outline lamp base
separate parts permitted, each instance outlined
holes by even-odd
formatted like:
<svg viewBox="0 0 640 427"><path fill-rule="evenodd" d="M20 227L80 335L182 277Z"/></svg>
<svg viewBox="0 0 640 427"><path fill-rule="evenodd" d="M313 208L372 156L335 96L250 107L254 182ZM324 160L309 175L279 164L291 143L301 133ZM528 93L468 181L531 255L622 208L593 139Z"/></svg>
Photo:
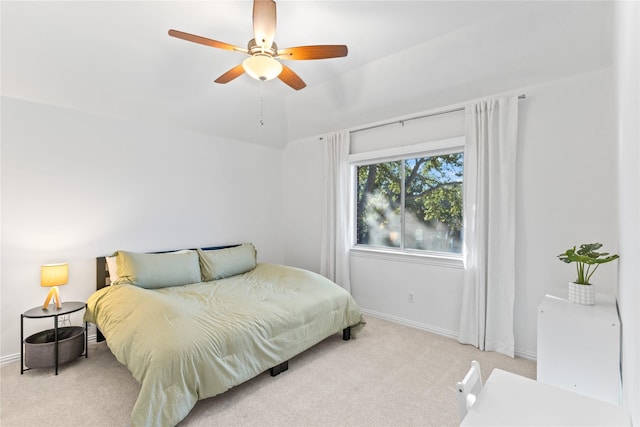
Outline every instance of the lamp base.
<svg viewBox="0 0 640 427"><path fill-rule="evenodd" d="M43 310L47 310L50 302L53 297L53 301L58 309L60 309L62 305L62 303L60 297L58 286L53 286L50 290L43 305Z"/></svg>

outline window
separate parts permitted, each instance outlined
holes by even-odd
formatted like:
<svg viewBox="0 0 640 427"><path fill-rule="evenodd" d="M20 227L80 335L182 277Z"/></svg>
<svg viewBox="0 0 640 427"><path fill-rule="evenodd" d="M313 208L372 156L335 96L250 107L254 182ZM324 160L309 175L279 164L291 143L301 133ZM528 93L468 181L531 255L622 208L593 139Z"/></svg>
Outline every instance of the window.
<svg viewBox="0 0 640 427"><path fill-rule="evenodd" d="M461 254L463 229L463 150L460 146L431 153L427 152L418 156L410 155L396 159L374 163L356 165L356 204L356 245L389 248L406 251L423 251L456 254Z"/></svg>

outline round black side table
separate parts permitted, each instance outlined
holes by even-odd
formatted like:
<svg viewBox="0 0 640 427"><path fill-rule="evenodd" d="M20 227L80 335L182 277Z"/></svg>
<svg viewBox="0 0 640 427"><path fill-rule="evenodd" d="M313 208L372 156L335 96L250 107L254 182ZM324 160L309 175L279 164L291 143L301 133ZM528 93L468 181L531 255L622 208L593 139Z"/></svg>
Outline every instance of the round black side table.
<svg viewBox="0 0 640 427"><path fill-rule="evenodd" d="M60 309L53 304L49 305L47 309L42 308L42 306L35 307L21 314L21 341L20 345L21 353L21 375L31 368L25 368L24 363L24 318L42 318L53 317L54 319L55 371L55 375L58 375L58 346L59 342L58 335L58 316L70 314L81 310L86 309L86 303L73 301L71 302L63 302ZM84 340L84 356L88 359L88 323L85 321Z"/></svg>

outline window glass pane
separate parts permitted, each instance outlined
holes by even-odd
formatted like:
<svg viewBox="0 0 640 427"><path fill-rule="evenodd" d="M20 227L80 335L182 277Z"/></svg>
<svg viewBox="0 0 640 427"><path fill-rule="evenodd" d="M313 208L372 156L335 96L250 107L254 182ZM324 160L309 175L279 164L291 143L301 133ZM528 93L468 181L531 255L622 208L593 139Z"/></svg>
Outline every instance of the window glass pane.
<svg viewBox="0 0 640 427"><path fill-rule="evenodd" d="M402 161L397 161L361 166L357 167L357 244L387 247L401 247L401 188Z"/></svg>
<svg viewBox="0 0 640 427"><path fill-rule="evenodd" d="M462 245L462 223L463 217L462 194L463 172L463 152L451 154L405 160L405 224L404 247L408 248L442 252L460 253Z"/></svg>

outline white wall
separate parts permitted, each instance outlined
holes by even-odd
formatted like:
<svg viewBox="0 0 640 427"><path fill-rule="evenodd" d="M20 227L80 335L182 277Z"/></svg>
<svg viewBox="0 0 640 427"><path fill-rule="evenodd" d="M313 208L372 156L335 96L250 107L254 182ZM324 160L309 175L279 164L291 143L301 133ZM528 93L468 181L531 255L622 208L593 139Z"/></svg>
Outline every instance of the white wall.
<svg viewBox="0 0 640 427"><path fill-rule="evenodd" d="M285 259L288 264L318 272L320 271L320 261L319 250L321 243L321 210L323 206L323 188L324 173L323 148L319 137L312 137L289 144L283 154L283 194L287 195L283 201L283 221L285 226L282 238Z"/></svg>
<svg viewBox="0 0 640 427"><path fill-rule="evenodd" d="M416 45L398 46L397 52L344 74L338 78L309 87L286 100L290 141L312 135L358 126L473 99L491 94L520 88L611 66L611 34L612 4L606 1L554 1L551 8L546 2L521 2L518 6L519 14L511 14L507 17L497 15L494 21L479 20L475 25L467 26Z"/></svg>
<svg viewBox="0 0 640 427"><path fill-rule="evenodd" d="M515 320L516 348L528 352L536 352L536 308L548 287L555 285L562 286L575 278L575 268L557 261L556 255L577 243L602 242L607 251L618 252L616 208L617 198L615 189L617 184L612 75L609 69L525 89L528 98L521 104L520 115L518 166L516 284ZM600 267L593 280L598 292L616 295L616 265L612 263Z"/></svg>
<svg viewBox="0 0 640 427"><path fill-rule="evenodd" d="M257 246L259 261L282 262L282 151L178 130L104 118L71 110L2 97L2 193L1 328L0 357L10 358L19 353L19 313L43 303L47 290L39 286L39 268L42 263L69 262L69 284L60 288L63 300L85 300L95 289L95 257L109 254L118 249L138 251L160 250L251 241ZM52 321L42 322L31 320L25 323L26 334L52 326Z"/></svg>
<svg viewBox="0 0 640 427"><path fill-rule="evenodd" d="M520 102L517 198L517 230L515 326L516 352L523 356L536 357L536 309L547 288L554 285L562 286L573 279L574 269L560 262L555 256L574 244L596 241L604 243L606 248L614 253L618 249L616 217L616 150L614 126L612 68L602 70L520 89L528 97ZM419 327L448 335L457 335L463 271L455 264L435 265L384 257L370 258L358 253L351 256L351 285L354 296L364 309ZM296 247L301 234L314 243L320 241L319 228L310 225L320 223L321 198L306 199L297 211L295 202L301 193L322 194L323 176L288 184L284 195L289 217L297 219L287 223L288 247ZM285 151L284 174L292 176L315 163L320 152L318 140L299 140L290 143ZM600 292L616 294L616 265L609 264L601 267L594 278ZM319 257L319 245L285 260L294 264L313 265ZM408 303L408 291L414 292L414 303Z"/></svg>
<svg viewBox="0 0 640 427"><path fill-rule="evenodd" d="M616 66L617 124L619 151L619 225L620 242L619 285L618 294L622 331L623 403L632 416L633 425L640 426L640 285L639 281L640 273L640 221L640 134L640 2L617 2L616 37Z"/></svg>

